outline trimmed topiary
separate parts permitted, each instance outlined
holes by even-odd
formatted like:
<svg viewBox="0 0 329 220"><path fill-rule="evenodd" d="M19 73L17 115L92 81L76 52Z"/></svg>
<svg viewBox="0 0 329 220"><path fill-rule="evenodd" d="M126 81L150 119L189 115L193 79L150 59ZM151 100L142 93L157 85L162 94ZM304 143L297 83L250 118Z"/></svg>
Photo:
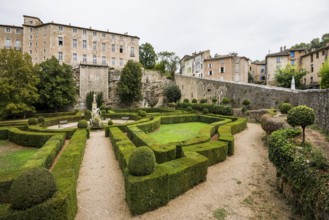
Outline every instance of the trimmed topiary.
<svg viewBox="0 0 329 220"><path fill-rule="evenodd" d="M186 98L182 101L185 103L189 103L189 99Z"/></svg>
<svg viewBox="0 0 329 220"><path fill-rule="evenodd" d="M128 163L128 170L131 175L139 176L143 176L148 175L154 172L155 168L155 155L153 151L148 147L137 147L132 153Z"/></svg>
<svg viewBox="0 0 329 220"><path fill-rule="evenodd" d="M24 210L41 203L52 197L56 190L55 180L53 176L47 169L43 168L34 168L24 172L15 179L12 184L10 191L9 191L11 206L14 209L20 210Z"/></svg>
<svg viewBox="0 0 329 220"><path fill-rule="evenodd" d="M29 118L28 120L28 124L31 125L37 125L38 123L38 119L36 118Z"/></svg>
<svg viewBox="0 0 329 220"><path fill-rule="evenodd" d="M261 116L261 126L264 131L269 135L273 132L280 129L286 128L290 127L289 126L285 121L283 118L277 117L273 117L269 114L265 114Z"/></svg>
<svg viewBox="0 0 329 220"><path fill-rule="evenodd" d="M197 103L197 99L192 99L192 103Z"/></svg>
<svg viewBox="0 0 329 220"><path fill-rule="evenodd" d="M250 105L250 101L246 99L244 100L243 100L242 104L245 106L249 106Z"/></svg>
<svg viewBox="0 0 329 220"><path fill-rule="evenodd" d="M185 109L188 111L193 111L193 110L191 106L189 106Z"/></svg>
<svg viewBox="0 0 329 220"><path fill-rule="evenodd" d="M91 116L91 111L87 109L85 111L85 115L87 116Z"/></svg>
<svg viewBox="0 0 329 220"><path fill-rule="evenodd" d="M212 99L212 103L217 103L218 99L214 97Z"/></svg>
<svg viewBox="0 0 329 220"><path fill-rule="evenodd" d="M222 101L222 104L226 104L225 105L230 103L230 99L226 97L224 97Z"/></svg>
<svg viewBox="0 0 329 220"><path fill-rule="evenodd" d="M201 99L200 102L202 104L207 103L207 99Z"/></svg>
<svg viewBox="0 0 329 220"><path fill-rule="evenodd" d="M138 114L140 117L146 117L147 114L146 111L140 110L139 109Z"/></svg>
<svg viewBox="0 0 329 220"><path fill-rule="evenodd" d="M88 128L88 122L85 120L80 120L78 123L77 127L80 128Z"/></svg>
<svg viewBox="0 0 329 220"><path fill-rule="evenodd" d="M202 110L203 114L208 114L209 112L210 111L206 108L205 108Z"/></svg>
<svg viewBox="0 0 329 220"><path fill-rule="evenodd" d="M109 126L113 125L113 121L111 120L109 120L108 123Z"/></svg>
<svg viewBox="0 0 329 220"><path fill-rule="evenodd" d="M39 116L38 119L38 123L43 123L45 121L45 117L43 116Z"/></svg>
<svg viewBox="0 0 329 220"><path fill-rule="evenodd" d="M282 114L287 114L289 110L293 108L293 106L289 103L282 103L279 105L279 109Z"/></svg>

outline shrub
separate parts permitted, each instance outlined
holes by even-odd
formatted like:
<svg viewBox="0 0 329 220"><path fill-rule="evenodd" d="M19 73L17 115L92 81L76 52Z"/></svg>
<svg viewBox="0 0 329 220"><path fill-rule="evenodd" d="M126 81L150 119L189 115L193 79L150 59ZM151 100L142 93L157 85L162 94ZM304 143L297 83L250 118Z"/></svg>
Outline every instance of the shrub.
<svg viewBox="0 0 329 220"><path fill-rule="evenodd" d="M202 110L203 114L208 114L209 112L210 111L206 108L205 108Z"/></svg>
<svg viewBox="0 0 329 220"><path fill-rule="evenodd" d="M315 119L315 114L313 109L308 107L304 105L300 106L295 107L288 111L287 119L288 123L292 126L301 126L303 131L303 144L305 141L305 127L314 123Z"/></svg>
<svg viewBox="0 0 329 220"><path fill-rule="evenodd" d="M271 114L263 114L261 118L261 126L262 128L268 135L275 131L283 128L287 128L288 126L284 120L284 119L276 117L275 118L270 115Z"/></svg>
<svg viewBox="0 0 329 220"><path fill-rule="evenodd" d="M250 105L250 101L245 99L246 100L243 100L242 104L245 106L249 106Z"/></svg>
<svg viewBox="0 0 329 220"><path fill-rule="evenodd" d="M155 168L155 156L153 151L148 147L137 147L133 152L129 160L128 165L128 170L131 175L139 176L143 176L148 175L154 172Z"/></svg>
<svg viewBox="0 0 329 220"><path fill-rule="evenodd" d="M177 85L173 84L172 85L168 85L168 86L164 88L164 94L166 97L167 98L168 102L174 102L178 101L181 97L181 91Z"/></svg>
<svg viewBox="0 0 329 220"><path fill-rule="evenodd" d="M109 126L113 125L113 121L111 120L109 120L108 123Z"/></svg>
<svg viewBox="0 0 329 220"><path fill-rule="evenodd" d="M185 109L188 111L192 111L193 110L191 106L189 106Z"/></svg>
<svg viewBox="0 0 329 220"><path fill-rule="evenodd" d="M28 121L29 126L30 125L34 125L38 124L38 119L36 118L29 118Z"/></svg>
<svg viewBox="0 0 329 220"><path fill-rule="evenodd" d="M43 123L45 121L45 117L43 116L39 116L38 119L38 123Z"/></svg>
<svg viewBox="0 0 329 220"><path fill-rule="evenodd" d="M219 100L217 98L213 97L212 100L213 103L215 103Z"/></svg>
<svg viewBox="0 0 329 220"><path fill-rule="evenodd" d="M197 99L192 99L192 103L197 103Z"/></svg>
<svg viewBox="0 0 329 220"><path fill-rule="evenodd" d="M222 101L222 104L226 104L224 105L230 104L230 99L226 97L224 97Z"/></svg>
<svg viewBox="0 0 329 220"><path fill-rule="evenodd" d="M80 120L78 123L77 127L80 128L88 128L88 122L85 120Z"/></svg>
<svg viewBox="0 0 329 220"><path fill-rule="evenodd" d="M85 115L87 116L91 116L91 111L87 109L85 111Z"/></svg>
<svg viewBox="0 0 329 220"><path fill-rule="evenodd" d="M13 209L24 210L33 206L39 204L52 197L56 190L55 180L53 176L47 169L43 168L34 168L24 172L14 180L10 190L10 200Z"/></svg>
<svg viewBox="0 0 329 220"><path fill-rule="evenodd" d="M146 117L147 114L146 111L140 110L138 110L138 115L141 117Z"/></svg>
<svg viewBox="0 0 329 220"><path fill-rule="evenodd" d="M207 99L201 99L200 102L201 104L206 103L207 103Z"/></svg>
<svg viewBox="0 0 329 220"><path fill-rule="evenodd" d="M186 98L182 101L185 103L189 103L189 99Z"/></svg>
<svg viewBox="0 0 329 220"><path fill-rule="evenodd" d="M279 105L279 109L282 114L287 114L289 110L293 107L290 103L282 103Z"/></svg>

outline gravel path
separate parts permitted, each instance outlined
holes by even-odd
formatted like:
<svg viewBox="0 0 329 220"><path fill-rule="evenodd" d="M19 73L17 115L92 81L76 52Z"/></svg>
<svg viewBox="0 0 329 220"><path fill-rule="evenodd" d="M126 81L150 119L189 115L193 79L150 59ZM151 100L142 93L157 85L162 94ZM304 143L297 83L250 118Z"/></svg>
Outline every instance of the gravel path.
<svg viewBox="0 0 329 220"><path fill-rule="evenodd" d="M279 193L277 193L275 183L275 169L268 160L267 148L263 146L261 138L264 134L259 125L248 123L248 128L235 136L235 144L236 148L235 155L223 162L208 168L207 181L196 186L184 194L169 202L166 206L139 216L131 216L124 198L124 181L108 139L104 137L104 132L92 132L91 137L88 141L82 168L80 174L78 188L78 204L79 208L76 220L103 219L125 220L130 219L155 219L159 220L184 219L225 219L247 219L291 219L291 210Z"/></svg>

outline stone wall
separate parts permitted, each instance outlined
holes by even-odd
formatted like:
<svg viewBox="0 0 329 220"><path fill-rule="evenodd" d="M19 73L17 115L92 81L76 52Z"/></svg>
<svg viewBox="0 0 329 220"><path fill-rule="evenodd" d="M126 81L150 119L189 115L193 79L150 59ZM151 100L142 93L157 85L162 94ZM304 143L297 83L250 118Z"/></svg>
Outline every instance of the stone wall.
<svg viewBox="0 0 329 220"><path fill-rule="evenodd" d="M176 83L182 91L182 99L186 98L191 99L195 98L199 100L205 98L209 100L213 97L217 97L221 101L225 96L231 99L235 108L241 107L244 99L249 100L251 109L278 108L278 105L282 102L288 102L294 105L306 105L314 109L316 116L316 121L319 126L329 132L329 89L323 90L294 90L283 88L252 84L244 83L238 83L226 81L219 81L176 75Z"/></svg>

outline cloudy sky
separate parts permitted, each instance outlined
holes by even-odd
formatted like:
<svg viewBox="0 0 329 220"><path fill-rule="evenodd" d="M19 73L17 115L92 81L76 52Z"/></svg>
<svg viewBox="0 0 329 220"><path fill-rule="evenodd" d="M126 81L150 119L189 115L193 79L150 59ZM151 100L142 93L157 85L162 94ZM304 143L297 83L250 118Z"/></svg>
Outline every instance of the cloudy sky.
<svg viewBox="0 0 329 220"><path fill-rule="evenodd" d="M268 52L277 52L282 45L289 47L300 42L308 42L317 37L321 37L325 33L329 33L329 0L216 0L103 0L1 0L0 13L0 24L20 25L24 22L22 15L29 15L38 17L44 22L53 22L98 29L121 33L127 32L131 35L136 35L140 37L140 43L150 42L157 52L165 50L174 52L181 57L192 52L210 49L212 54L226 54L230 52L236 52L240 55L248 57L253 60L258 59L263 59Z"/></svg>

